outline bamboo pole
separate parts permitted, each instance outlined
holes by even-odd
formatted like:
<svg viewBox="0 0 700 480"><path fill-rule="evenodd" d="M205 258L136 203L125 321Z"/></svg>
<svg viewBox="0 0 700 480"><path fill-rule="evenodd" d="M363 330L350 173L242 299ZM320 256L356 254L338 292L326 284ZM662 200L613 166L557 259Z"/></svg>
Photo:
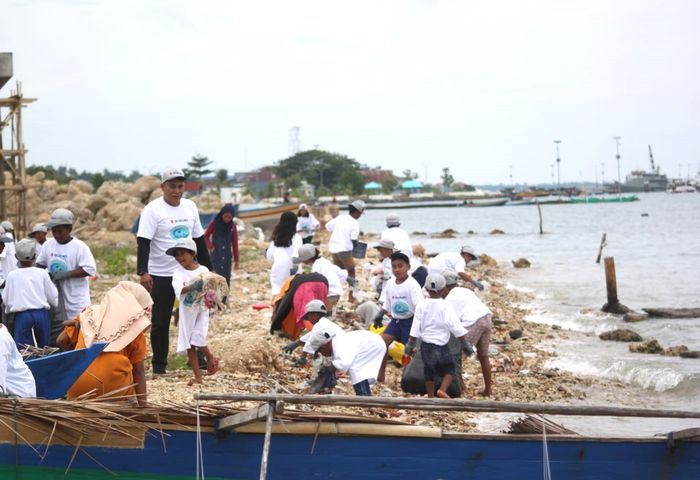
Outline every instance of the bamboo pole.
<svg viewBox="0 0 700 480"><path fill-rule="evenodd" d="M602 311L615 314L623 314L628 313L631 309L620 303L617 294L616 274L615 267L614 257L605 257L604 261L606 281L607 299L607 303L602 306Z"/></svg>
<svg viewBox="0 0 700 480"><path fill-rule="evenodd" d="M599 406L555 405L550 404L484 401L456 399L441 399L393 397L365 397L346 395L305 395L283 394L200 393L194 395L194 399L240 402L265 402L282 401L291 404L352 406L370 408L385 408L413 410L460 411L485 412L514 412L559 415L665 418L700 418L700 411L663 410Z"/></svg>
<svg viewBox="0 0 700 480"><path fill-rule="evenodd" d="M272 425L273 418L276 407L277 402L273 400L273 401L268 402L269 409L267 415L266 425L264 441L263 450L261 461L261 466L259 480L266 480L266 476L268 463L270 444L271 441Z"/></svg>

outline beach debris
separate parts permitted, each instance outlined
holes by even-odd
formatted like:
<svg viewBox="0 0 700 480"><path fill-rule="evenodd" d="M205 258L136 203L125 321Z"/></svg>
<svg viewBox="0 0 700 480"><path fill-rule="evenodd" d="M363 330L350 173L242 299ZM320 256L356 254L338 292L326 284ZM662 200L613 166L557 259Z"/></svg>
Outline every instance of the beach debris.
<svg viewBox="0 0 700 480"><path fill-rule="evenodd" d="M515 340L521 338L523 334L522 330L518 329L514 329L510 331L509 332L509 337L511 340Z"/></svg>
<svg viewBox="0 0 700 480"><path fill-rule="evenodd" d="M608 331L598 335L601 340L628 342L643 342L643 337L636 332L632 330L626 329L618 329L614 330Z"/></svg>
<svg viewBox="0 0 700 480"><path fill-rule="evenodd" d="M522 257L516 260L512 260L513 267L516 268L528 268L532 265L531 264L526 258Z"/></svg>
<svg viewBox="0 0 700 480"><path fill-rule="evenodd" d="M679 356L683 353L687 353L689 350L687 346L683 345L677 345L679 346L675 346L664 349L662 353L660 354L667 356Z"/></svg>
<svg viewBox="0 0 700 480"><path fill-rule="evenodd" d="M637 322L648 319L650 317L646 314L632 311L625 314L624 313L623 320L625 322Z"/></svg>
<svg viewBox="0 0 700 480"><path fill-rule="evenodd" d="M682 358L700 358L700 351L696 350L692 350L694 351L680 352L679 356Z"/></svg>
<svg viewBox="0 0 700 480"><path fill-rule="evenodd" d="M60 350L59 348L47 346L43 347L37 347L33 345L25 345L20 352L20 353L24 361L34 358L37 358L47 356L52 354Z"/></svg>
<svg viewBox="0 0 700 480"><path fill-rule="evenodd" d="M668 318L672 319L689 318L695 318L700 317L700 308L642 308L649 316L651 318Z"/></svg>
<svg viewBox="0 0 700 480"><path fill-rule="evenodd" d="M193 305L204 305L208 310L216 307L219 311L224 309L224 301L230 293L229 287L224 277L213 272L205 272L198 275L193 281L203 279L203 284L202 289L196 292L194 296Z"/></svg>
<svg viewBox="0 0 700 480"><path fill-rule="evenodd" d="M497 266L497 261L492 257L486 254L481 254L479 258L481 264L488 266Z"/></svg>
<svg viewBox="0 0 700 480"><path fill-rule="evenodd" d="M503 230L499 229L493 229L490 233L490 235L496 235L505 234L505 232Z"/></svg>
<svg viewBox="0 0 700 480"><path fill-rule="evenodd" d="M630 343L628 346L630 352L639 353L648 353L655 354L662 353L663 349L656 339L652 339L647 341L635 343Z"/></svg>

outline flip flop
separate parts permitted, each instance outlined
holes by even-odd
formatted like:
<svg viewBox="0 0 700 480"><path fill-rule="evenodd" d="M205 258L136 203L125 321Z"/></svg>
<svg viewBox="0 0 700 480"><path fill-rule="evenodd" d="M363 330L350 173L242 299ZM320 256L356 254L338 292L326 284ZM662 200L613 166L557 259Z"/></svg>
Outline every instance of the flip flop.
<svg viewBox="0 0 700 480"><path fill-rule="evenodd" d="M207 366L207 374L212 375L219 371L219 359L216 357L214 357L210 365Z"/></svg>

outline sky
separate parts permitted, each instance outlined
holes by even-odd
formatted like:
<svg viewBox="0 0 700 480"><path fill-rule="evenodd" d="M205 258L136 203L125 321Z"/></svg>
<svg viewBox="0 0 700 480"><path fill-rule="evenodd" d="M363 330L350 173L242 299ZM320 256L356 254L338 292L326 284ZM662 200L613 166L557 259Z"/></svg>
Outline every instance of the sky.
<svg viewBox="0 0 700 480"><path fill-rule="evenodd" d="M554 140L560 140L561 182L617 179L614 136L621 136L621 177L631 170L648 167L648 144L663 172L673 177L700 170L700 3L695 0L493 0L432 1L410 0L302 1L0 0L0 50L13 52L15 78L0 91L6 97L15 80L21 81L25 96L39 99L24 112L24 142L29 151L26 162L97 171L103 169L156 173L169 166L184 166L193 155L202 154L230 172L251 170L289 157L289 128L299 126L301 149L317 148L346 155L368 166L419 173L420 179L437 183L444 167L458 180L473 184L510 183L539 183L556 179Z"/></svg>

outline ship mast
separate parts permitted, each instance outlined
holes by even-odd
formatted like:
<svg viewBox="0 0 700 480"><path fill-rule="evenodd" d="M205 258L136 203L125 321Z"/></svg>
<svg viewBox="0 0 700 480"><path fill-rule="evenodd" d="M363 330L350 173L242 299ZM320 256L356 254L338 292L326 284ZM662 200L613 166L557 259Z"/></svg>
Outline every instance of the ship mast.
<svg viewBox="0 0 700 480"><path fill-rule="evenodd" d="M649 145L648 144L649 155L651 167L651 173L656 174L658 174L658 167L655 166L655 164L651 146Z"/></svg>

